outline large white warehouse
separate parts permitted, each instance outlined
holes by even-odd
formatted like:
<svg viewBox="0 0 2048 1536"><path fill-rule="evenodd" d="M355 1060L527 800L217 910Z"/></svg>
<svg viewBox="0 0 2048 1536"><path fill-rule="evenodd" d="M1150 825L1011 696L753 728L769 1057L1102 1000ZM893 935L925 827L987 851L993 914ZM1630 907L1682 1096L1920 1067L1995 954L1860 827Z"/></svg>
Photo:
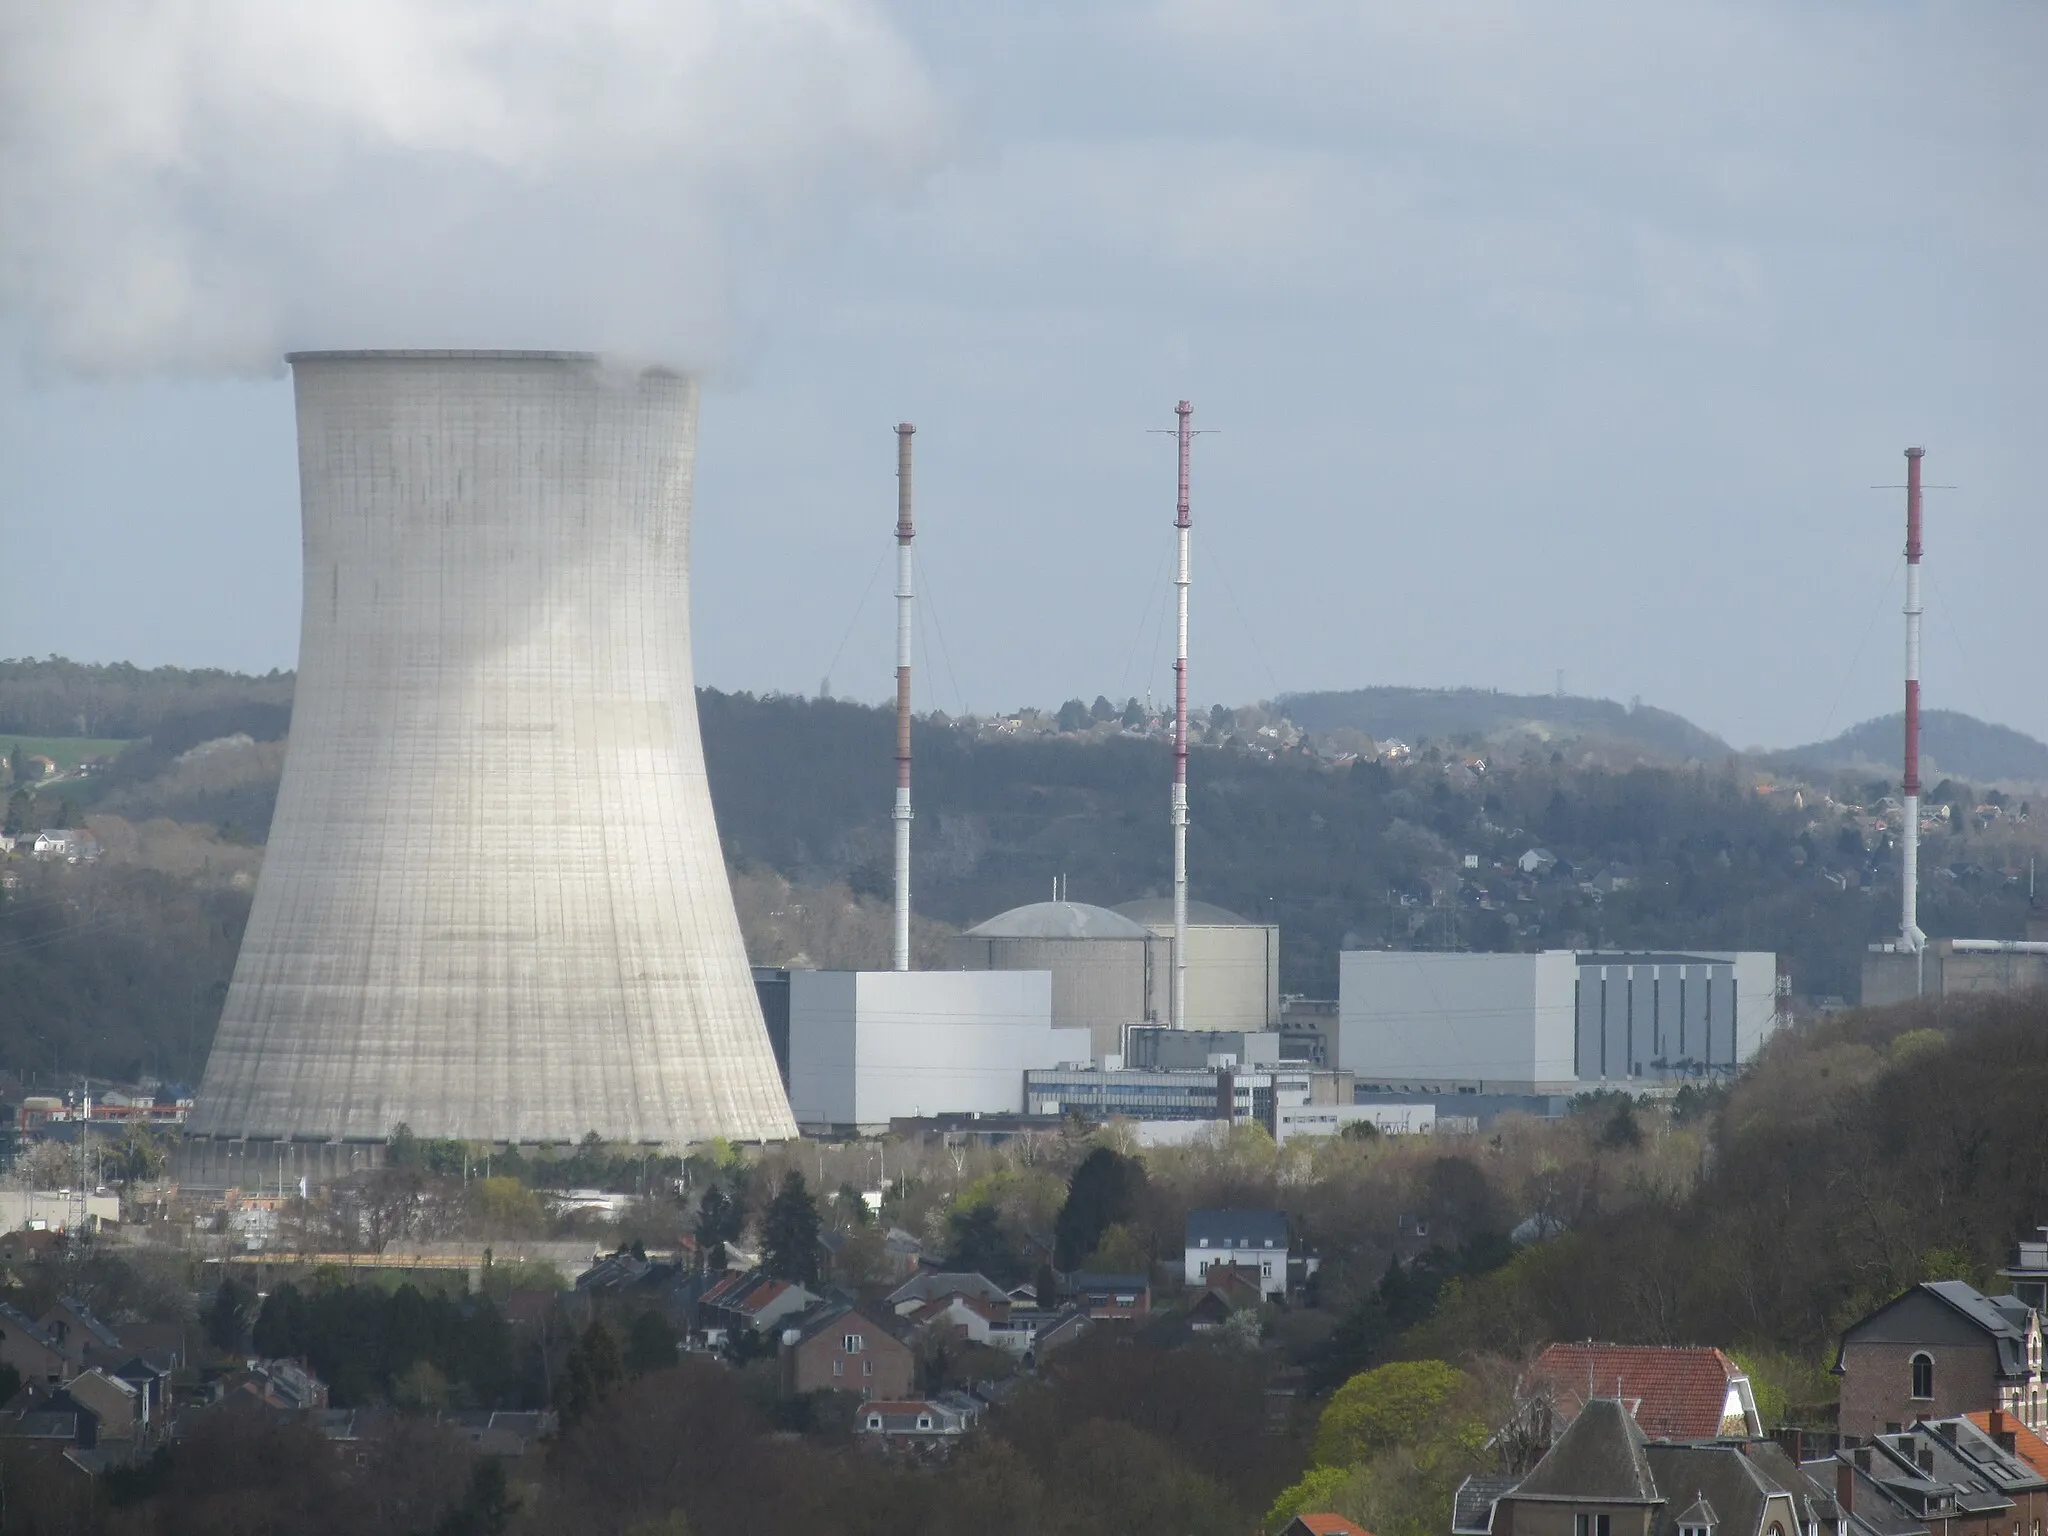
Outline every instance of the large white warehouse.
<svg viewBox="0 0 2048 1536"><path fill-rule="evenodd" d="M1365 1086L1444 1093L1559 1093L1727 1073L1751 1058L1779 1024L1775 955L1768 952L1543 952L1518 955L1347 950L1340 958L1338 1064Z"/></svg>
<svg viewBox="0 0 2048 1536"><path fill-rule="evenodd" d="M1016 1114L1023 1108L1025 1072L1088 1059L1088 1031L1053 1027L1053 978L1047 971L929 972L795 970L789 976L789 1098L797 1122L807 1130L880 1130L896 1119L961 1114Z"/></svg>

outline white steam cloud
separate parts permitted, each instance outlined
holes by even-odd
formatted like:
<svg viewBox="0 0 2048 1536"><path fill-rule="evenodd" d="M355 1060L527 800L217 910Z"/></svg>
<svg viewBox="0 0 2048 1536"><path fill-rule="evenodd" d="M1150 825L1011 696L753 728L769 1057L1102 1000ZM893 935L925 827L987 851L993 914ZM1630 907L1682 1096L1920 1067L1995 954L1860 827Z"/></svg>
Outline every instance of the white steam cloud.
<svg viewBox="0 0 2048 1536"><path fill-rule="evenodd" d="M0 0L0 303L42 357L85 372L270 370L289 346L580 347L703 363L728 346L736 288L751 265L771 263L858 201L908 184L935 161L941 119L933 90L909 48L866 0Z"/></svg>

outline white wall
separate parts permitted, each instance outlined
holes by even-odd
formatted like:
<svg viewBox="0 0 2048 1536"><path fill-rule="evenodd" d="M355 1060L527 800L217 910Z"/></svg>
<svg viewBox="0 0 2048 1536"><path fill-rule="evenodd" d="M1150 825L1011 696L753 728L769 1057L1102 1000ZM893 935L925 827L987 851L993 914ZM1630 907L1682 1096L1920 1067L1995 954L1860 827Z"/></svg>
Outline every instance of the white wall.
<svg viewBox="0 0 2048 1536"><path fill-rule="evenodd" d="M1283 1145L1293 1137L1307 1135L1327 1136L1340 1133L1345 1126L1360 1121L1370 1122L1383 1134L1432 1134L1435 1128L1436 1112L1432 1103L1404 1104L1379 1103L1363 1105L1308 1105L1275 1107L1275 1143Z"/></svg>
<svg viewBox="0 0 2048 1536"><path fill-rule="evenodd" d="M1348 950L1340 956L1339 1067L1354 1072L1360 1084L1380 1082L1510 1089L1573 1081L1575 955L1565 950L1531 954L1476 954Z"/></svg>
<svg viewBox="0 0 2048 1536"><path fill-rule="evenodd" d="M880 1126L895 1118L976 1112L1010 1114L1022 1110L1024 1071L1089 1059L1089 1031L1052 1028L1052 976L1047 971L795 972L790 977L790 1098L799 1123L811 1126Z"/></svg>

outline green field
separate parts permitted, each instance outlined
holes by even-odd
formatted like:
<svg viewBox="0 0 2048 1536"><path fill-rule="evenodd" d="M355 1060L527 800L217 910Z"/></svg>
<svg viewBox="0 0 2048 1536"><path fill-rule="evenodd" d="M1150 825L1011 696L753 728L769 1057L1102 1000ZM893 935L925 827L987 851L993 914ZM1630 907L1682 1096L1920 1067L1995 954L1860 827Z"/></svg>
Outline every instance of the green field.
<svg viewBox="0 0 2048 1536"><path fill-rule="evenodd" d="M130 744L128 740L73 737L0 736L0 759L11 755L17 743L25 754L48 757L56 763L60 772L70 771L86 760L97 757L113 757Z"/></svg>

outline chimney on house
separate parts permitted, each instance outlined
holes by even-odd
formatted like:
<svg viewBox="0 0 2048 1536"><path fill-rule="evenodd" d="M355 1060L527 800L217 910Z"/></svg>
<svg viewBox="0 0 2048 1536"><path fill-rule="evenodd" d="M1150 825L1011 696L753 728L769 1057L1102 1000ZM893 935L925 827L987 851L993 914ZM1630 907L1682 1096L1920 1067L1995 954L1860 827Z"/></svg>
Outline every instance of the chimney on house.
<svg viewBox="0 0 2048 1536"><path fill-rule="evenodd" d="M1853 1514L1855 1469L1850 1460L1844 1457L1838 1457L1836 1468L1836 1500L1845 1516Z"/></svg>

